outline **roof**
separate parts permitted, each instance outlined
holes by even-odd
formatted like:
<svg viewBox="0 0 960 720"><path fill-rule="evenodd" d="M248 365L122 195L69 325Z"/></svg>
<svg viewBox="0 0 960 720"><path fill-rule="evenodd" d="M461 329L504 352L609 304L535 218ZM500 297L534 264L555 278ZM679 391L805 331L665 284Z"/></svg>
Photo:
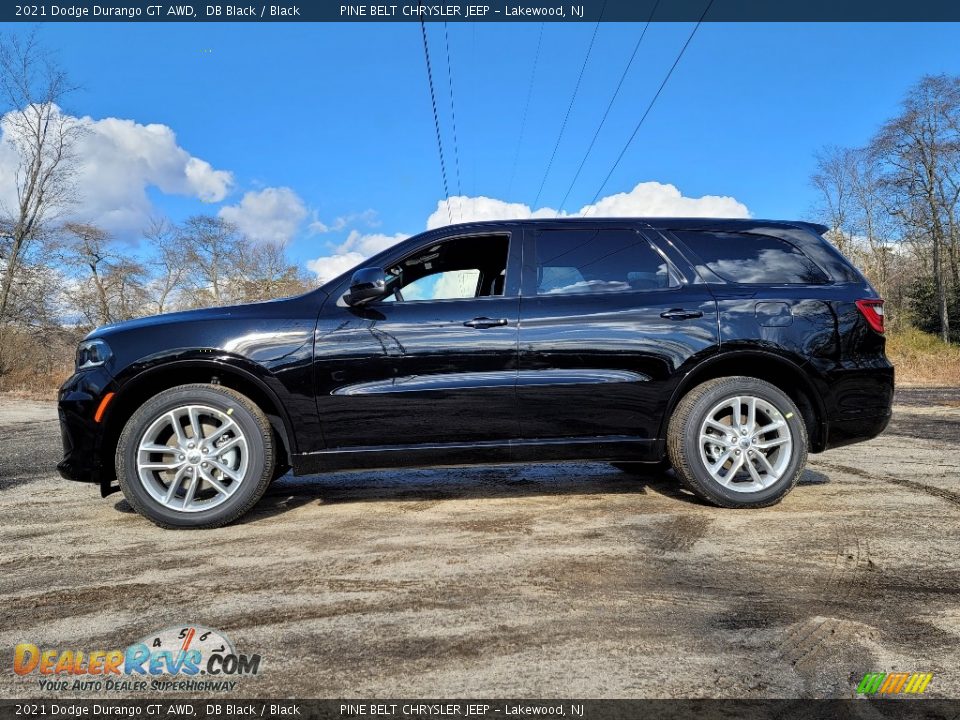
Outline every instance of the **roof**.
<svg viewBox="0 0 960 720"><path fill-rule="evenodd" d="M547 226L589 224L620 224L624 222L632 222L641 223L657 229L676 230L682 229L751 232L761 232L765 229L803 229L821 235L830 228L826 225L796 220L789 221L746 218L662 217L571 217L561 218L508 219L497 221L480 221L454 224L435 229L446 231L458 228L472 228L501 225L505 222L536 226Z"/></svg>

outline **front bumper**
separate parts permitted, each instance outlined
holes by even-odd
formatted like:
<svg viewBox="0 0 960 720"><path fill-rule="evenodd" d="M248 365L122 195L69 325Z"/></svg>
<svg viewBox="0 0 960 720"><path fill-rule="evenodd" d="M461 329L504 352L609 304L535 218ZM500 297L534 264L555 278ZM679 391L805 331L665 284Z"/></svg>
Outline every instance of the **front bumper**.
<svg viewBox="0 0 960 720"><path fill-rule="evenodd" d="M56 468L63 478L80 482L100 483L102 479L101 444L104 427L93 419L104 395L115 390L113 379L105 369L98 367L81 371L70 377L61 387L58 394L58 410L63 448L63 458Z"/></svg>

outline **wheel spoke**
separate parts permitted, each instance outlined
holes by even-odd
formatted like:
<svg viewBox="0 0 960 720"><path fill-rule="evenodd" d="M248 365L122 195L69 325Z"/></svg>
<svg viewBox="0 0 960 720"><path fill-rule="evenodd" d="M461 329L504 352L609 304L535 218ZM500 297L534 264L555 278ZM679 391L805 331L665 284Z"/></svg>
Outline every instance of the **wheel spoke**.
<svg viewBox="0 0 960 720"><path fill-rule="evenodd" d="M211 464L232 480L237 481L243 477L234 470L230 468L225 464L216 459L210 459Z"/></svg>
<svg viewBox="0 0 960 720"><path fill-rule="evenodd" d="M245 442L244 438L240 437L232 438L222 445L214 448L216 456L219 457L223 454L231 450L238 445Z"/></svg>
<svg viewBox="0 0 960 720"><path fill-rule="evenodd" d="M747 420L746 427L748 434L752 434L754 432L756 424L756 409L757 399L751 396L747 398Z"/></svg>
<svg viewBox="0 0 960 720"><path fill-rule="evenodd" d="M199 420L199 414L198 409L194 407L190 407L188 410L188 414L193 435L193 440L199 443L202 438L202 429Z"/></svg>
<svg viewBox="0 0 960 720"><path fill-rule="evenodd" d="M171 411L168 415L168 417L176 435L178 444L185 445L187 439L182 426L180 420L175 411Z"/></svg>
<svg viewBox="0 0 960 720"><path fill-rule="evenodd" d="M777 420L769 424L761 427L755 430L754 435L761 436L773 431L786 427L786 423L782 420Z"/></svg>
<svg viewBox="0 0 960 720"><path fill-rule="evenodd" d="M713 476L719 480L721 477L719 473L723 466L731 457L733 453L733 449L727 449L712 465L708 466L708 470L711 474Z"/></svg>
<svg viewBox="0 0 960 720"><path fill-rule="evenodd" d="M764 483L751 458L748 457L746 461L746 465L749 472L754 481L762 486Z"/></svg>
<svg viewBox="0 0 960 720"><path fill-rule="evenodd" d="M174 446L162 445L154 443L144 443L140 445L139 450L142 452L152 453L171 454L175 455L179 452L178 448Z"/></svg>
<svg viewBox="0 0 960 720"><path fill-rule="evenodd" d="M231 419L228 418L223 420L221 425L208 436L204 440L209 443L214 442L222 436L226 432L235 426L237 424Z"/></svg>
<svg viewBox="0 0 960 720"><path fill-rule="evenodd" d="M173 470L179 468L185 464L181 461L174 461L176 462L164 463L160 462L148 463L141 463L137 465L141 470L152 471L156 471Z"/></svg>
<svg viewBox="0 0 960 720"><path fill-rule="evenodd" d="M182 467L175 475L175 477L171 480L164 498L164 503L168 505L174 496L176 491L180 485L187 469Z"/></svg>
<svg viewBox="0 0 960 720"><path fill-rule="evenodd" d="M205 469L201 468L200 470L200 474L203 480L214 488L219 493L226 496L230 494L227 488L214 478L212 474Z"/></svg>
<svg viewBox="0 0 960 720"><path fill-rule="evenodd" d="M756 449L771 449L785 444L790 442L789 438L783 437L777 437L777 438L756 443L753 447Z"/></svg>
<svg viewBox="0 0 960 720"><path fill-rule="evenodd" d="M724 477L726 483L732 482L744 463L744 456L742 453L738 456L736 458Z"/></svg>
<svg viewBox="0 0 960 720"><path fill-rule="evenodd" d="M708 418L705 422L705 425L714 429L723 434L726 438L733 428L729 425L724 424L717 421L712 418Z"/></svg>
<svg viewBox="0 0 960 720"><path fill-rule="evenodd" d="M741 428L741 397L736 397L731 399L729 407L732 409L732 417L731 421L734 428L739 432Z"/></svg>
<svg viewBox="0 0 960 720"><path fill-rule="evenodd" d="M700 437L700 442L703 444L714 444L726 448L731 446L725 435L721 436L712 434L702 433Z"/></svg>
<svg viewBox="0 0 960 720"><path fill-rule="evenodd" d="M188 482L185 493L183 503L183 508L188 508L191 504L195 495L199 480L195 473L188 476Z"/></svg>
<svg viewBox="0 0 960 720"><path fill-rule="evenodd" d="M763 453L757 453L756 456L763 469L774 482L778 479L778 475L775 470L771 465L766 457Z"/></svg>

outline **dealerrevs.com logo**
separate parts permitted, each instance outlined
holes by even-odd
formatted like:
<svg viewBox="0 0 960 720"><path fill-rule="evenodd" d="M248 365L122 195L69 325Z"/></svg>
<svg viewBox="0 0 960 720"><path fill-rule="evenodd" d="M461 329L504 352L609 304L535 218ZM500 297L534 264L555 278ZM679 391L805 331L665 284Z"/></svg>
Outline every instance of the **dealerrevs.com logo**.
<svg viewBox="0 0 960 720"><path fill-rule="evenodd" d="M21 676L36 676L39 690L59 692L112 691L122 692L163 691L220 692L231 691L237 686L237 677L257 675L260 670L261 655L238 653L230 639L219 631L196 625L187 625L167 628L147 636L123 649L42 648L36 644L27 642L19 643L14 650L14 672Z"/></svg>

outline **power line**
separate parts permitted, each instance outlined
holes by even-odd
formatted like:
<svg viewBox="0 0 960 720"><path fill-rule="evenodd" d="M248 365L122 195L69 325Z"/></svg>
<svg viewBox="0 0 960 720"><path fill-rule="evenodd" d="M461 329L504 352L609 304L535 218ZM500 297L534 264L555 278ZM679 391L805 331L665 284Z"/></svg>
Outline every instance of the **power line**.
<svg viewBox="0 0 960 720"><path fill-rule="evenodd" d="M557 210L557 216L559 216L589 156L608 117L610 111L621 90L623 84L635 59L660 1L656 0L644 27L634 47L631 55L621 75L615 90L607 106L599 124L567 190Z"/></svg>
<svg viewBox="0 0 960 720"><path fill-rule="evenodd" d="M611 167L600 187L589 204L594 205L633 141L646 118L649 114L661 93L687 49L713 3L713 0L709 0L704 10L680 51L639 121ZM586 214L587 216L592 211L592 207Z"/></svg>
<svg viewBox="0 0 960 720"><path fill-rule="evenodd" d="M426 67L431 99L434 123L435 123L436 137L440 161L445 200L449 223L452 224L452 216L449 205L449 189L442 142L432 70L424 19L421 17L420 23L426 63Z"/></svg>
<svg viewBox="0 0 960 720"><path fill-rule="evenodd" d="M575 103L585 70L588 63L606 5L606 1L601 10L598 21L595 26L572 96L562 123L560 131L542 180L533 204L534 209L537 206L538 202L558 149L565 130L566 125L572 109Z"/></svg>
<svg viewBox="0 0 960 720"><path fill-rule="evenodd" d="M535 55L527 91L526 101L523 109L520 132L514 157L507 192L507 198L509 199L515 177L519 155L523 140L529 107L541 50L544 28L546 23L541 23Z"/></svg>
<svg viewBox="0 0 960 720"><path fill-rule="evenodd" d="M455 154L455 161L458 197L462 197L457 130L456 117L454 103L454 87L452 73L451 59L448 27L448 23L444 21L444 30L446 50L447 67L450 97L450 109L452 120L452 126ZM459 220L462 221L462 200L458 201Z"/></svg>

